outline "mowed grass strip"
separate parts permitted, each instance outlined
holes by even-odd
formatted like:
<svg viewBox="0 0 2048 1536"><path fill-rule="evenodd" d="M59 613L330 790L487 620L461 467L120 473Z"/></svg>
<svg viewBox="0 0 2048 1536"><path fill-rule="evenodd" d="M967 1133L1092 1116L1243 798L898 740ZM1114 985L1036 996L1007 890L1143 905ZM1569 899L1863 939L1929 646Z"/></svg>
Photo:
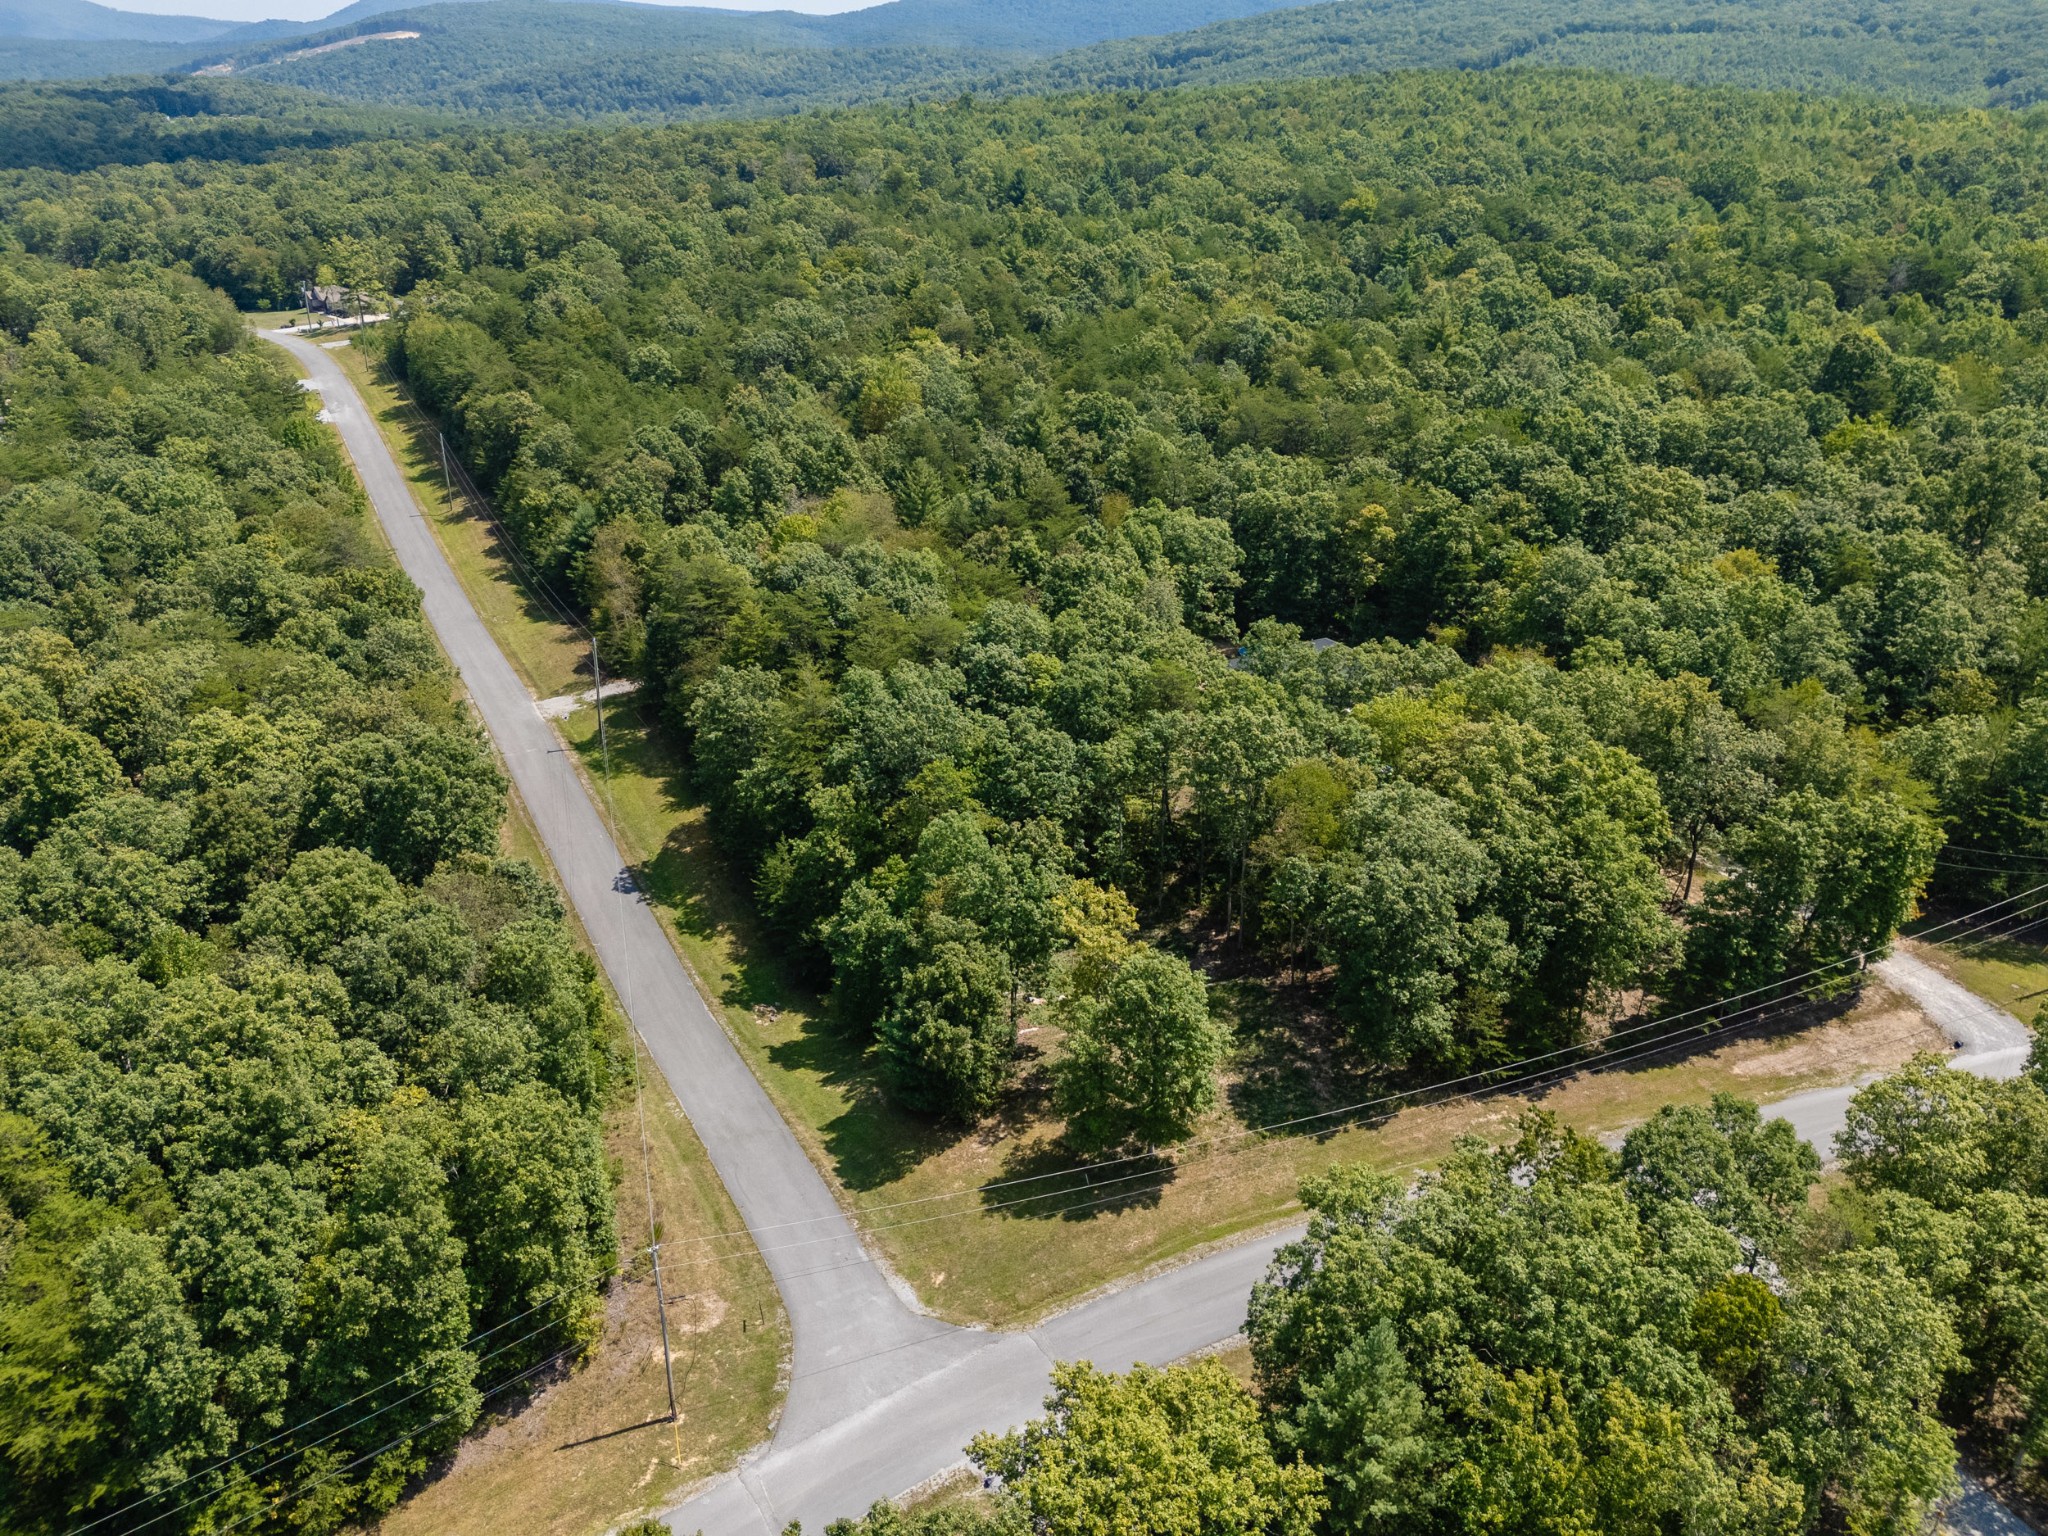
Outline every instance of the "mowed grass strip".
<svg viewBox="0 0 2048 1536"><path fill-rule="evenodd" d="M501 542L494 524L444 485L436 433L424 415L411 407L408 396L373 348L352 341L350 346L335 349L334 356L364 397L464 589L526 685L540 698L558 697L591 687L587 648L580 633L560 621L547 602L524 583L521 571Z"/></svg>

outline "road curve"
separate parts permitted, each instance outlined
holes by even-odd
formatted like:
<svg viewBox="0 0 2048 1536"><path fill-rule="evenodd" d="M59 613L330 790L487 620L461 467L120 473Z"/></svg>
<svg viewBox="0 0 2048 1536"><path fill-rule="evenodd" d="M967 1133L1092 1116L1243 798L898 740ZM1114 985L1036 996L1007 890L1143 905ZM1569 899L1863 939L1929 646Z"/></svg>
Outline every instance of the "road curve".
<svg viewBox="0 0 2048 1536"><path fill-rule="evenodd" d="M1039 1411L1052 1361L1087 1358L1107 1370L1170 1361L1228 1339L1243 1328L1247 1295L1277 1247L1299 1235L1299 1225L1265 1234L1086 1303L1021 1333L962 1330L918 1314L861 1244L833 1196L705 1004L631 877L566 751L470 605L358 393L331 356L303 338L262 333L292 353L320 391L402 565L423 592L426 614L474 700L614 986L697 1131L774 1274L792 1321L794 1348L789 1396L772 1441L667 1515L676 1530L715 1536L774 1536L796 1519L812 1531L955 1466L973 1433L1010 1428ZM1875 968L1951 1036L1955 1066L1998 1078L2020 1072L2031 1036L2027 1028L1903 951ZM1856 1085L1793 1096L1768 1107L1827 1155ZM1993 1510L1966 1499L1950 1517L1994 1521ZM1991 1522L1957 1530L2004 1531Z"/></svg>
<svg viewBox="0 0 2048 1536"><path fill-rule="evenodd" d="M1123 1369L1141 1359L1160 1364L1224 1341L1242 1329L1248 1295L1277 1247L1301 1234L1297 1225L1212 1254L1064 1313L1023 1335L992 1334L977 1353L813 1436L779 1437L766 1452L670 1513L676 1530L716 1536L773 1536L782 1521L798 1517L815 1533L827 1519L861 1512L872 1499L901 1493L961 1460L960 1449L979 1430L1009 1428L1038 1412L1050 1361L1088 1358L1104 1369ZM2018 1020L1969 993L1914 956L1901 952L1876 967L1885 981L1920 1005L1956 1048L1953 1065L1986 1077L2009 1078L2022 1071L2031 1034ZM1828 1157L1859 1083L1796 1095L1766 1106ZM1957 1504L1950 1518L1959 1533L2025 1532L1980 1488Z"/></svg>

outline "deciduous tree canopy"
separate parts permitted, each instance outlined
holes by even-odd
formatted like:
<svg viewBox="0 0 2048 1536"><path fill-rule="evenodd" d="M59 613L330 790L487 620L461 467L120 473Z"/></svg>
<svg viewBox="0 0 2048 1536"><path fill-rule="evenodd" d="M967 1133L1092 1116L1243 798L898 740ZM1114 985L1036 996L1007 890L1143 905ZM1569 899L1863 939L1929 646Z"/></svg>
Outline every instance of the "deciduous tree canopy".
<svg viewBox="0 0 2048 1536"><path fill-rule="evenodd" d="M0 260L7 421L0 435L0 570L0 1211L0 1527L58 1533L92 1520L178 1531L262 1520L273 1496L319 1478L320 1498L292 1506L294 1525L321 1531L377 1513L475 1418L482 1390L591 1336L597 1285L615 1266L611 1185L595 1123L607 1080L594 971L570 943L558 898L533 868L494 857L505 788L479 735L456 708L412 591L373 540L354 481L278 358L244 338L233 312L186 277L68 272L18 255Z"/></svg>

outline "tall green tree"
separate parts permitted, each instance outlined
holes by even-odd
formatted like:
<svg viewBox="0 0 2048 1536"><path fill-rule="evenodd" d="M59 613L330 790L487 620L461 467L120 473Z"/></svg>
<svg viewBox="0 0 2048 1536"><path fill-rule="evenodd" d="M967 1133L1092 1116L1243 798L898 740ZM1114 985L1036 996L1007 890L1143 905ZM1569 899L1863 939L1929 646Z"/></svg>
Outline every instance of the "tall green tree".
<svg viewBox="0 0 2048 1536"><path fill-rule="evenodd" d="M1284 1463L1275 1456L1250 1395L1219 1364L1210 1361L1160 1370L1140 1365L1124 1376L1108 1376L1083 1363L1056 1365L1045 1417L1005 1436L981 1435L968 1448L976 1463L999 1476L1037 1528L1061 1532L1170 1531L1199 1536L1308 1536L1323 1506L1320 1474L1299 1459Z"/></svg>
<svg viewBox="0 0 2048 1536"><path fill-rule="evenodd" d="M1067 1136L1079 1147L1097 1149L1129 1143L1159 1148L1186 1138L1217 1099L1217 1073L1228 1047L1228 1032L1211 1014L1203 978L1177 957L1140 944L1122 956L1099 982L1070 998L1064 1014L1065 1050L1057 1065L1057 1100L1068 1124Z"/></svg>

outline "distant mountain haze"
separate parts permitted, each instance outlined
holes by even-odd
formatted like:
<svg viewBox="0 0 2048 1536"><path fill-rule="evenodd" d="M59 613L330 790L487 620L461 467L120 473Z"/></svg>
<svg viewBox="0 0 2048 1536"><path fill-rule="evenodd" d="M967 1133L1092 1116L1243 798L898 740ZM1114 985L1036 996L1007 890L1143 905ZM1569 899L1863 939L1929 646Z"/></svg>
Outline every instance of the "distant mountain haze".
<svg viewBox="0 0 2048 1536"><path fill-rule="evenodd" d="M1182 5L1160 0L1107 0L1101 5L1078 0L889 0L865 5L839 0L764 1L715 7L675 6L652 0L662 10L762 19L765 36L774 36L781 18L828 23L816 36L839 46L899 45L908 42L969 48L1027 48L1043 51L1171 31L1254 14L1301 0L1194 0ZM176 43L212 40L252 23L271 33L308 33L339 28L402 8L391 0L361 0L331 12L321 0L209 0L214 19L166 14L179 0L142 0L133 9L116 9L84 0L0 0L0 38L48 41L138 41ZM495 0L438 0L445 4L490 4ZM612 0L568 0L572 3L607 4Z"/></svg>
<svg viewBox="0 0 2048 1536"><path fill-rule="evenodd" d="M208 10L224 27L254 23L302 29L312 25L331 24L343 13L334 11L331 0L206 0ZM730 0L720 8L748 12L788 10L811 14L830 14L858 8L877 0ZM133 24L135 18L174 15L188 0L134 0L117 9L119 30L112 35L123 40L153 36ZM0 19L0 39L19 37L42 39L58 36L42 29L20 32L6 30L10 23ZM41 12L41 6L6 8ZM348 14L359 14L357 7L349 7ZM670 0L651 0L662 5Z"/></svg>
<svg viewBox="0 0 2048 1536"><path fill-rule="evenodd" d="M234 22L186 15L143 14L111 8L85 0L0 0L0 38L50 41L192 43L214 39L234 30Z"/></svg>
<svg viewBox="0 0 2048 1536"><path fill-rule="evenodd" d="M830 15L567 0L453 0L411 5L362 0L315 23L274 20L238 27L190 18L139 17L78 0L0 0L0 78L39 80L189 72L293 86L335 101L483 118L668 120L770 114L891 99L1218 84L1415 68L1586 67L1709 84L1830 92L1853 89L1946 104L2023 106L2048 99L2048 33L2032 0L1642 0L1335 0L1307 5L1261 0L903 0ZM157 28L131 37L111 27Z"/></svg>

